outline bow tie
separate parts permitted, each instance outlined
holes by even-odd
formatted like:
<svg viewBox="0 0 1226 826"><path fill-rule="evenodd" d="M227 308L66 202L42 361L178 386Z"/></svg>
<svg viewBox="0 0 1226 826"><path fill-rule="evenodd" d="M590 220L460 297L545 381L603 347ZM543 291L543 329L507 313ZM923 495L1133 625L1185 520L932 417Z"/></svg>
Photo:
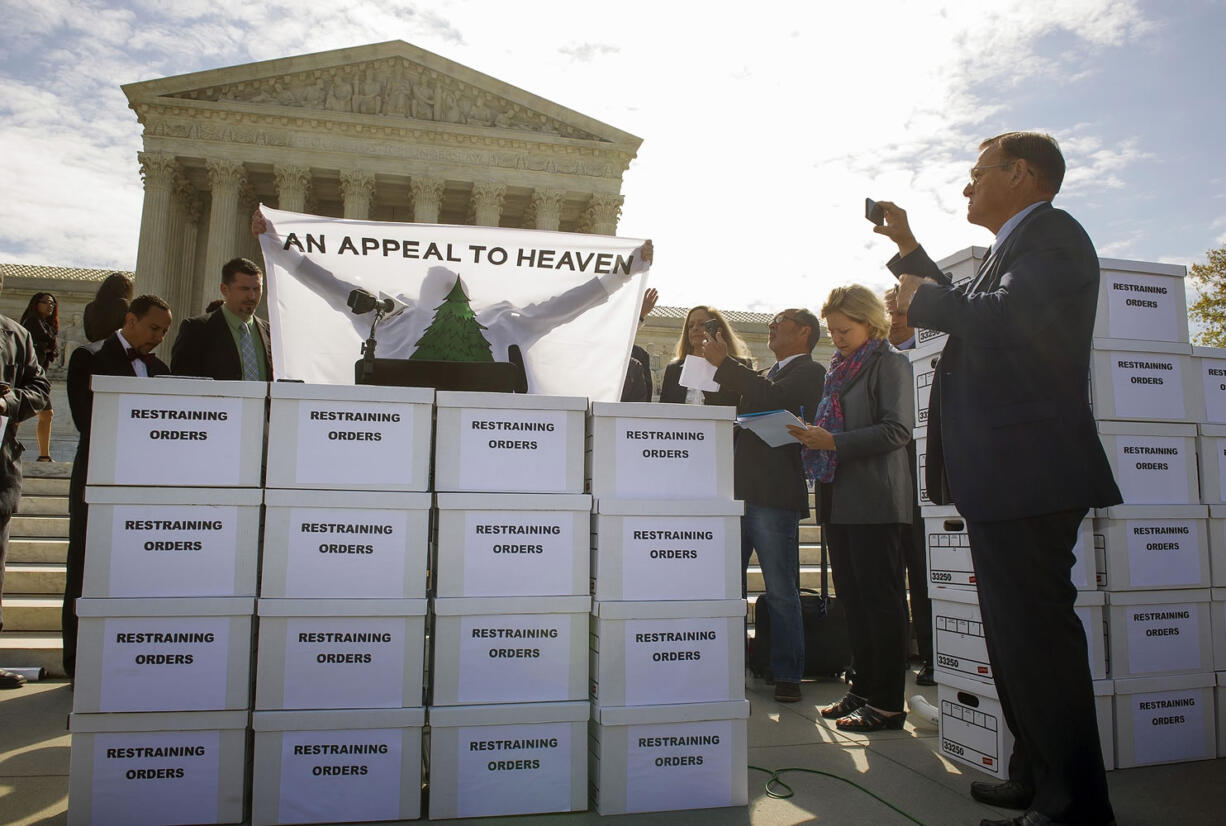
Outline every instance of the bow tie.
<svg viewBox="0 0 1226 826"><path fill-rule="evenodd" d="M140 360L144 362L147 366L152 364L155 358L152 354L142 353L135 348L129 347L125 350L130 361Z"/></svg>

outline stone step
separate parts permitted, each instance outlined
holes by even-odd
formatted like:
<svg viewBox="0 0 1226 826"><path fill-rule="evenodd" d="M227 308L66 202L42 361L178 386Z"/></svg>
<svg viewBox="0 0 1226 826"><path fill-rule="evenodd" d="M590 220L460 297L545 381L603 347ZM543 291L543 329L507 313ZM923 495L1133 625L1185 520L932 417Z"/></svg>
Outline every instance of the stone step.
<svg viewBox="0 0 1226 826"><path fill-rule="evenodd" d="M66 478L29 476L24 476L22 488L23 496L67 496L69 492L70 480Z"/></svg>
<svg viewBox="0 0 1226 826"><path fill-rule="evenodd" d="M46 516L27 516L19 514L12 517L10 524L10 538L19 538L67 539L69 519L65 516L54 517Z"/></svg>
<svg viewBox="0 0 1226 826"><path fill-rule="evenodd" d="M820 566L802 564L800 574L800 588L810 588L816 590L820 588ZM753 592L762 592L765 587L760 567L750 565L746 577L748 591ZM828 580L828 588L831 586Z"/></svg>
<svg viewBox="0 0 1226 826"><path fill-rule="evenodd" d="M3 607L5 634L11 631L26 632L59 632L61 628L62 595L52 596L11 596L5 595Z"/></svg>
<svg viewBox="0 0 1226 826"><path fill-rule="evenodd" d="M14 563L65 563L68 543L66 539L40 539L25 538L9 540L7 560L10 565Z"/></svg>
<svg viewBox="0 0 1226 826"><path fill-rule="evenodd" d="M66 518L68 514L68 496L29 495L23 488L23 494L20 500L18 511L21 515L32 516L61 516Z"/></svg>
<svg viewBox="0 0 1226 826"><path fill-rule="evenodd" d="M62 638L58 632L0 632L0 667L43 667L49 677L63 677L62 652Z"/></svg>
<svg viewBox="0 0 1226 826"><path fill-rule="evenodd" d="M801 544L812 544L816 545L820 540L821 534L821 530L820 526L815 524L809 525L802 523L799 527L799 540Z"/></svg>
<svg viewBox="0 0 1226 826"><path fill-rule="evenodd" d="M4 584L7 616L7 599L20 595L45 595L50 596L63 595L66 581L66 564L9 562L6 566Z"/></svg>
<svg viewBox="0 0 1226 826"><path fill-rule="evenodd" d="M33 440L25 441L27 449L23 455L22 466L23 479L46 479L50 478L59 479L67 479L71 477L72 463L71 455L75 453L75 443L71 447L71 452L65 449L63 459L50 462L37 462L37 449L34 445ZM58 452L53 438L53 456ZM69 447L62 444L60 447Z"/></svg>

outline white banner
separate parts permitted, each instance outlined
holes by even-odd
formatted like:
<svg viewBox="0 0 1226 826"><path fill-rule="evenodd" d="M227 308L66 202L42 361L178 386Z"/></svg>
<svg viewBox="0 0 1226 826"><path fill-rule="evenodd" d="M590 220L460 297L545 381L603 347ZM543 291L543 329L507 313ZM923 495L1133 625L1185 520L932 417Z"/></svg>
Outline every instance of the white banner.
<svg viewBox="0 0 1226 826"><path fill-rule="evenodd" d="M315 383L352 384L361 345L369 334L374 312L354 316L346 302L355 287L394 300L395 310L378 326L376 356L408 360L420 349L429 360L508 360L508 346L518 345L524 357L529 393L588 397L595 401L617 401L620 396L649 265L641 259L641 241L604 236L472 226L452 226L345 220L279 211L260 206L270 228L260 238L266 265L274 357L278 377Z"/></svg>

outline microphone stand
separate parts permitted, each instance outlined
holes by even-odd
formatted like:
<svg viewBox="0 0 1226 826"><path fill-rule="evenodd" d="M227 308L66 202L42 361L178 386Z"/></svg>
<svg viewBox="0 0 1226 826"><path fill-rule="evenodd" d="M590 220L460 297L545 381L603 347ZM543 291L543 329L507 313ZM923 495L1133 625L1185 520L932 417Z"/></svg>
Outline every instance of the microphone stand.
<svg viewBox="0 0 1226 826"><path fill-rule="evenodd" d="M375 372L376 328L383 319L385 314L382 308L376 308L369 336L362 346L361 351L363 356L362 371L363 383L372 381Z"/></svg>

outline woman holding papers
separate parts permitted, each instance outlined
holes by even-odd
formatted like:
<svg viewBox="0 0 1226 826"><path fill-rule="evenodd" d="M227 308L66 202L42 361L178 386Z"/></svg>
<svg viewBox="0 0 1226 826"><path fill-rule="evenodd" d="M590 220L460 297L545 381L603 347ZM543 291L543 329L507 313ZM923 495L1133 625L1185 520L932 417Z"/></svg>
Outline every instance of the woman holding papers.
<svg viewBox="0 0 1226 826"><path fill-rule="evenodd" d="M842 701L821 710L822 717L835 718L839 729L862 732L903 728L906 649L906 609L900 525L912 518L912 492L906 447L914 425L912 375L909 360L885 340L891 326L882 300L866 287L854 285L834 289L821 312L836 348L812 425L788 427L790 433L805 445L803 457L807 473L817 484L819 517L830 553L835 589L847 616L856 677Z"/></svg>
<svg viewBox="0 0 1226 826"><path fill-rule="evenodd" d="M706 341L710 337L706 326L713 321L728 346L729 356L750 367L752 361L747 345L735 332L722 314L716 308L704 305L697 305L688 312L677 346L675 360L666 365L659 401L666 403L680 403L736 406L739 397L738 393L721 390L711 391L687 387L680 384L682 369L687 357L694 356L702 360ZM705 368L706 363L704 359L701 365Z"/></svg>

